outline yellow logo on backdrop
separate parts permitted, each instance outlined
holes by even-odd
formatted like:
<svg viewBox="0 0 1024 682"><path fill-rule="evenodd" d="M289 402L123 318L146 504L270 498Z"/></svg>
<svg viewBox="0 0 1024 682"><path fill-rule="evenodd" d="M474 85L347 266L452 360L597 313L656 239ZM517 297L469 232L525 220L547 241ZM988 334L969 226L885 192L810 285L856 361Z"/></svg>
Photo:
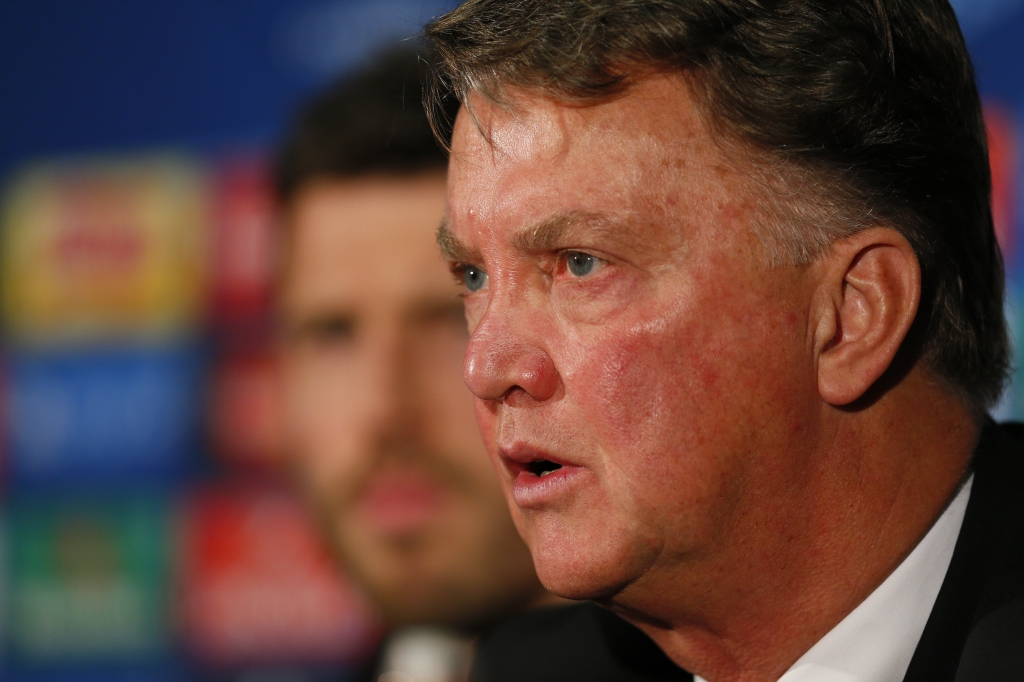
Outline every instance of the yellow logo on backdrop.
<svg viewBox="0 0 1024 682"><path fill-rule="evenodd" d="M205 290L205 252L210 218L205 178L199 166L177 158L158 157L129 160L49 164L29 168L14 180L3 209L0 251L3 315L6 327L17 341L44 344L124 338L163 338L189 332L201 319Z"/></svg>

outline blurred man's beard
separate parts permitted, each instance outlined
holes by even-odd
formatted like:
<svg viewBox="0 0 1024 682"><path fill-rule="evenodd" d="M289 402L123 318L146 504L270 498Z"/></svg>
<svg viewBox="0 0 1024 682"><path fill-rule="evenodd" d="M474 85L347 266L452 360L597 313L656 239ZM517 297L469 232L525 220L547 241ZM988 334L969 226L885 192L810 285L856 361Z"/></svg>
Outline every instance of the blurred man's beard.
<svg viewBox="0 0 1024 682"><path fill-rule="evenodd" d="M460 578L474 560L473 547L459 548L456 541L463 533L464 516L484 504L487 491L475 486L473 479L447 458L428 448L408 446L386 448L377 452L362 472L332 489L335 493L319 501L336 553L346 569L368 594L388 624L394 626L427 622L460 621L465 599L460 596Z"/></svg>

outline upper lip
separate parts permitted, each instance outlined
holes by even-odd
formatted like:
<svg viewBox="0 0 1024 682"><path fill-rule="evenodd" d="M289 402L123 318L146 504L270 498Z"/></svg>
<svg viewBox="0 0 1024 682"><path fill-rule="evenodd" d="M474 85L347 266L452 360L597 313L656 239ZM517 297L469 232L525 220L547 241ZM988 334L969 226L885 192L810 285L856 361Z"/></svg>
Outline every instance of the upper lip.
<svg viewBox="0 0 1024 682"><path fill-rule="evenodd" d="M520 470L530 463L541 461L548 461L561 466L579 466L565 459L525 443L514 443L507 445L499 445L498 449L501 458L513 466L516 470Z"/></svg>

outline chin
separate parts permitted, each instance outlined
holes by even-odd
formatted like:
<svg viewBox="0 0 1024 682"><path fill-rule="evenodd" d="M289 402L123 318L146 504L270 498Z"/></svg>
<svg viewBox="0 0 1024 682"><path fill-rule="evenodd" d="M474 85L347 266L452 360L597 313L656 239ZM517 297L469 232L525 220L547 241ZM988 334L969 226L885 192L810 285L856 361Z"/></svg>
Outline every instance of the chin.
<svg viewBox="0 0 1024 682"><path fill-rule="evenodd" d="M416 566L404 561L365 561L361 566L351 566L352 577L362 586L389 626L396 627L432 622L446 622L448 606L445 599L447 592L443 583L434 575L425 573Z"/></svg>
<svg viewBox="0 0 1024 682"><path fill-rule="evenodd" d="M651 559L630 542L630 535L614 533L605 528L593 533L569 533L556 529L548 529L544 532L531 531L527 539L539 580L547 590L561 597L575 600L611 598L642 576Z"/></svg>

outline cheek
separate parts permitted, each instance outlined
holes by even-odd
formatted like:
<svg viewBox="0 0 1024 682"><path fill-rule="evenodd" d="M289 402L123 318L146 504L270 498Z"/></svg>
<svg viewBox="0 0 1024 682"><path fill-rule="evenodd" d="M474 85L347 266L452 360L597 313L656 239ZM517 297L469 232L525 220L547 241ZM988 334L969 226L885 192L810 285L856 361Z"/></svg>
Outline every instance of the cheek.
<svg viewBox="0 0 1024 682"><path fill-rule="evenodd" d="M353 398L360 393L351 389L358 381L358 374L352 363L343 358L329 355L306 355L289 359L284 377L287 421L292 453L303 474L315 489L332 489L337 483L354 479L351 473L359 464L354 454L359 450L358 403Z"/></svg>
<svg viewBox="0 0 1024 682"><path fill-rule="evenodd" d="M423 427L428 441L440 450L477 454L484 460L481 441L475 417L473 397L463 380L462 367L467 341L464 328L445 325L418 336L409 344L412 357L412 386L410 391L417 401L423 414Z"/></svg>
<svg viewBox="0 0 1024 682"><path fill-rule="evenodd" d="M711 498L728 498L750 462L749 453L760 449L775 436L762 423L770 405L774 411L802 392L795 389L801 336L794 317L762 300L738 300L729 306L696 299L684 309L671 310L630 328L609 329L596 338L583 357L588 358L572 378L582 421L593 428L612 475L620 477L629 496L657 497L657 508L673 512ZM699 312L714 309L714 316Z"/></svg>

